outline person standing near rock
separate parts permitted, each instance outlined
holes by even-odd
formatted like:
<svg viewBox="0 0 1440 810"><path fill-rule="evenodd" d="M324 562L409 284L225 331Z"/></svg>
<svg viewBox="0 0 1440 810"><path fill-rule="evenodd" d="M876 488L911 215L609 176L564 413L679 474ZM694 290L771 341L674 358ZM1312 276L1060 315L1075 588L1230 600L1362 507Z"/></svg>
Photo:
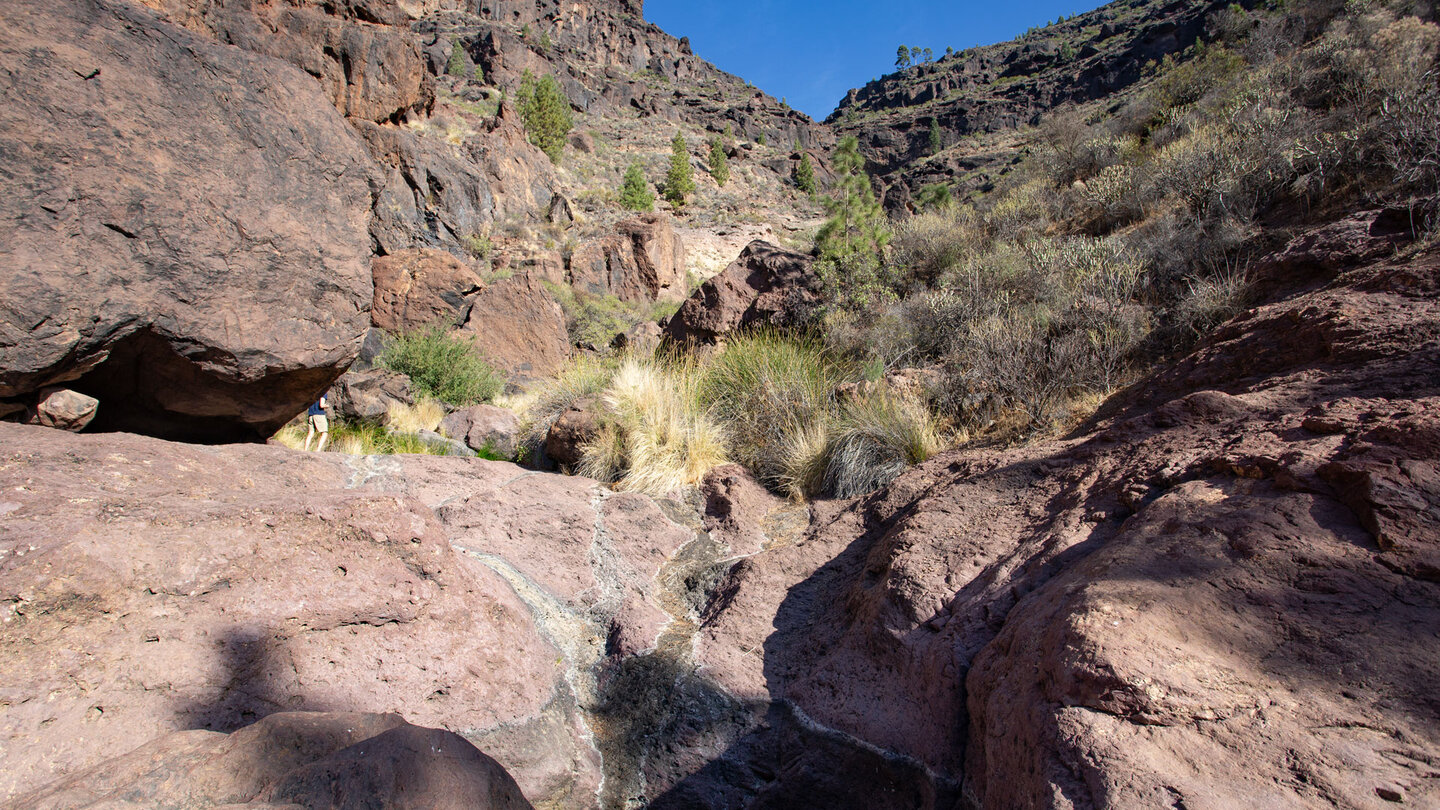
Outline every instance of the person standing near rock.
<svg viewBox="0 0 1440 810"><path fill-rule="evenodd" d="M327 397L323 393L320 398L308 408L307 422L309 427L304 446L305 451L309 450L311 441L318 432L319 440L315 452L322 452L328 439L328 418L326 412L328 406Z"/></svg>

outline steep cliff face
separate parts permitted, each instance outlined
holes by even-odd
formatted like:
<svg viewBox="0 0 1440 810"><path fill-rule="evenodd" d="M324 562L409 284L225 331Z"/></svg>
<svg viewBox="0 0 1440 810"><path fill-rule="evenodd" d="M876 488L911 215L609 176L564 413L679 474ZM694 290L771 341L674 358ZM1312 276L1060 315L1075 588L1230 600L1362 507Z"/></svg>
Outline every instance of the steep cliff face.
<svg viewBox="0 0 1440 810"><path fill-rule="evenodd" d="M977 172L998 174L1015 152L1010 148L987 148L977 139L948 152L936 165L917 167L916 162L931 155L931 121L940 129L942 146L949 147L978 134L1012 131L1039 123L1045 114L1065 104L1080 104L1114 97L1144 78L1148 67L1211 36L1214 15L1231 4L1222 0L1183 3L1176 0L1122 0L1032 31L1013 41L965 49L885 76L849 92L826 121L837 134L857 136L871 172L887 190L897 185L887 201L891 208L903 207L911 192L928 183Z"/></svg>

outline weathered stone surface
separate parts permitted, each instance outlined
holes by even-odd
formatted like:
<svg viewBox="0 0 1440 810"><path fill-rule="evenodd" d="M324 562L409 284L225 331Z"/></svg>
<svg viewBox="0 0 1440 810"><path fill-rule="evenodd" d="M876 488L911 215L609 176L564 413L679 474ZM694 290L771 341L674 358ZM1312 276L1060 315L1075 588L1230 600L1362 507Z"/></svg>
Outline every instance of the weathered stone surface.
<svg viewBox="0 0 1440 810"><path fill-rule="evenodd" d="M201 730L177 731L17 800L17 806L49 810L113 807L118 799L129 805L156 808L237 807L345 807L382 806L399 810L424 808L518 810L531 807L516 784L498 763L453 732L413 726L397 715L328 712L280 712L230 734Z"/></svg>
<svg viewBox="0 0 1440 810"><path fill-rule="evenodd" d="M757 325L792 325L803 321L819 302L819 282L812 269L813 258L757 240L746 247L735 261L719 274L704 283L665 324L665 337L676 342L711 344L739 328Z"/></svg>
<svg viewBox="0 0 1440 810"><path fill-rule="evenodd" d="M105 401L92 427L209 440L267 436L317 396L353 359L369 317L369 165L363 145L307 76L287 64L204 40L128 3L76 0L59 4L3 3L7 35L0 47L0 68L14 79L0 88L0 150L6 154L6 190L0 208L0 398L20 398L57 382Z"/></svg>
<svg viewBox="0 0 1440 810"><path fill-rule="evenodd" d="M563 310L537 278L515 276L492 284L474 299L468 317L460 328L460 334L476 336L475 348L497 367L513 375L524 377L544 377L557 371L569 357L570 349Z"/></svg>
<svg viewBox="0 0 1440 810"><path fill-rule="evenodd" d="M518 419L512 410L491 405L481 404L457 411L446 416L440 426L443 433L452 438L461 441L474 450L487 449L505 458L512 458L516 453L519 429Z"/></svg>
<svg viewBox="0 0 1440 810"><path fill-rule="evenodd" d="M0 590L6 629L0 637L0 800L87 768L174 730L233 730L280 710L398 712L418 724L477 735L542 715L556 698L555 650L536 630L528 608L496 572L451 549L446 528L409 492L422 493L398 463L365 469L346 457L247 444L215 449L118 434L92 435L0 423L0 470L6 513L0 524ZM472 460L414 457L416 479L433 479L461 464L475 486L492 486L515 468ZM553 754L563 758L586 746L574 739ZM446 483L451 496L468 491L458 477Z"/></svg>
<svg viewBox="0 0 1440 810"><path fill-rule="evenodd" d="M933 459L862 502L817 505L811 533L796 545L775 545L730 568L703 620L702 670L732 693L784 698L817 723L927 766L926 782L942 794L963 784L968 803L985 808L1051 806L1059 794L1072 806L1385 806L1387 792L1422 806L1440 799L1440 781L1428 765L1440 751L1440 712L1427 686L1440 677L1440 660L1414 630L1440 622L1436 511L1440 500L1440 361L1431 348L1440 337L1440 254L1433 249L1408 259L1317 260L1290 267L1272 302L1230 322L1189 357L1152 377L1092 428L1071 438L1021 448L954 453ZM754 790L701 771L671 792L721 804ZM738 757L771 756L765 732L754 731ZM913 806L949 806L928 798Z"/></svg>
<svg viewBox="0 0 1440 810"><path fill-rule="evenodd" d="M491 223L507 216L531 216L545 209L556 183L553 166L542 151L528 143L514 106L506 103L483 138L468 139L459 145L394 126L384 126L366 121L352 121L380 165L385 179L375 202L375 216L371 229L376 241L387 254L416 247L443 244L463 248L469 240L488 232Z"/></svg>
<svg viewBox="0 0 1440 810"><path fill-rule="evenodd" d="M331 389L328 396L335 415L346 420L359 421L382 422L393 405L413 405L415 400L409 386L408 378L400 374L377 368L363 371L349 371L342 375Z"/></svg>
<svg viewBox="0 0 1440 810"><path fill-rule="evenodd" d="M476 271L445 251L422 248L402 251L389 256L377 257L372 264L374 295L371 317L373 326L392 332L407 331L430 325L453 327L463 315L470 302L486 285Z"/></svg>
<svg viewBox="0 0 1440 810"><path fill-rule="evenodd" d="M684 245L667 214L643 214L636 218L622 221L615 226L616 234L581 243L572 253L569 264L570 283L578 289L597 295L612 294L625 301L679 300L686 294L686 275Z"/></svg>
<svg viewBox="0 0 1440 810"><path fill-rule="evenodd" d="M31 420L32 424L78 432L86 427L95 417L99 404L98 399L67 389L50 389L41 393Z"/></svg>
<svg viewBox="0 0 1440 810"><path fill-rule="evenodd" d="M411 114L427 112L434 99L433 81L425 69L417 38L406 28L409 16L392 0L367 0L335 3L322 0L299 0L287 3L206 4L195 0L141 0L191 30L219 41L291 63L317 79L342 115L378 122L399 120Z"/></svg>
<svg viewBox="0 0 1440 810"><path fill-rule="evenodd" d="M653 353L659 346L662 340L663 332L657 322L645 321L636 324L622 333L617 333L611 342L611 348L631 352L641 356L647 356Z"/></svg>
<svg viewBox="0 0 1440 810"><path fill-rule="evenodd" d="M544 455L552 462L570 467L578 464L583 456L584 445L598 435L601 425L598 403L592 398L584 398L574 403L557 417L545 436Z"/></svg>

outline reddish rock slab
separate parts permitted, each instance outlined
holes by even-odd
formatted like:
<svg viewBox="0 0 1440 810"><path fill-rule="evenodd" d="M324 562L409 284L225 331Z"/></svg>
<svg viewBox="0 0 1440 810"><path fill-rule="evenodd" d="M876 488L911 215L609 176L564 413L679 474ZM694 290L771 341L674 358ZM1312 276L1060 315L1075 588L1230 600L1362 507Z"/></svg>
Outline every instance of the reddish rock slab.
<svg viewBox="0 0 1440 810"><path fill-rule="evenodd" d="M554 649L537 631L529 608L497 573L451 548L447 529L410 492L428 492L393 461L376 468L363 459L250 445L212 449L118 434L88 435L0 423L0 486L5 513L0 525L0 596L5 630L0 639L0 798L7 799L182 728L229 731L276 712L295 710L398 712L417 723L475 736L540 720L555 702L560 669ZM572 762L588 745L574 738L552 742L550 763L533 764L519 774L533 783L575 770ZM432 458L414 470L415 480L470 480L490 469L484 462Z"/></svg>
<svg viewBox="0 0 1440 810"><path fill-rule="evenodd" d="M464 310L485 285L474 269L464 264L447 252L434 249L418 248L376 258L372 263L374 294L370 320L375 327L391 332L408 331L431 325L453 327L464 314Z"/></svg>
<svg viewBox="0 0 1440 810"><path fill-rule="evenodd" d="M687 276L683 240L675 231L668 215L652 213L616 223L615 234L584 242L575 248L569 260L569 279L572 286L591 294L612 295L626 301L680 300L685 297Z"/></svg>
<svg viewBox="0 0 1440 810"><path fill-rule="evenodd" d="M451 413L442 420L440 427L443 433L453 439L462 441L470 448L477 451L485 449L505 458L512 458L517 450L517 439L519 431L518 419L513 411L495 406L482 404Z"/></svg>
<svg viewBox="0 0 1440 810"><path fill-rule="evenodd" d="M117 806L144 806L152 808L239 807L337 807L436 808L514 810L531 807L512 778L497 763L460 736L446 731L409 725L398 715L327 712L280 712L229 734L202 730L178 731L21 798L15 804L39 810L77 810Z"/></svg>
<svg viewBox="0 0 1440 810"><path fill-rule="evenodd" d="M523 275L496 281L475 298L467 318L458 331L461 336L475 336L475 349L498 368L515 376L534 378L548 376L558 371L569 357L570 349L563 310L538 280Z"/></svg>
<svg viewBox="0 0 1440 810"><path fill-rule="evenodd" d="M204 440L263 438L313 401L355 357L369 316L370 161L361 142L308 76L286 63L209 41L160 19L147 9L112 0L77 0L45 5L9 0L0 6L8 33L0 49L0 70L16 78L0 89L0 148L7 156L7 184L0 211L0 398L20 399L57 382L105 402L90 429L131 431Z"/></svg>
<svg viewBox="0 0 1440 810"><path fill-rule="evenodd" d="M714 344L724 336L740 328L760 325L783 326L801 323L819 303L819 281L812 270L813 258L757 240L750 243L730 266L705 283L687 299L664 326L666 338L679 343Z"/></svg>
<svg viewBox="0 0 1440 810"><path fill-rule="evenodd" d="M291 63L317 79L338 111L347 116L375 122L393 121L428 110L434 101L433 81L426 69L418 38L408 30L409 15L395 0L367 0L337 3L320 0L299 0L282 4L267 3L221 4L182 0L141 0L183 26L219 41Z"/></svg>

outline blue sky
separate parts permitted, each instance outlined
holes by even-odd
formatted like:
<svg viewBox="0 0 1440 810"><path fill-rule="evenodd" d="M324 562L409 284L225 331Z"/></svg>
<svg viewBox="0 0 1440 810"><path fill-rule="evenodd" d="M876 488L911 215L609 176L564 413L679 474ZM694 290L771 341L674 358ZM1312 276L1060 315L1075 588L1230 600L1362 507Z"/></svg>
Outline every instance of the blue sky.
<svg viewBox="0 0 1440 810"><path fill-rule="evenodd" d="M898 45L930 47L938 58L949 45L957 50L1007 40L1062 15L1069 17L1101 6L1097 0L1037 0L1033 2L958 0L888 0L884 2L853 0L730 0L645 0L644 17L676 37L689 36L694 53L820 120L829 115L846 91L893 70Z"/></svg>

